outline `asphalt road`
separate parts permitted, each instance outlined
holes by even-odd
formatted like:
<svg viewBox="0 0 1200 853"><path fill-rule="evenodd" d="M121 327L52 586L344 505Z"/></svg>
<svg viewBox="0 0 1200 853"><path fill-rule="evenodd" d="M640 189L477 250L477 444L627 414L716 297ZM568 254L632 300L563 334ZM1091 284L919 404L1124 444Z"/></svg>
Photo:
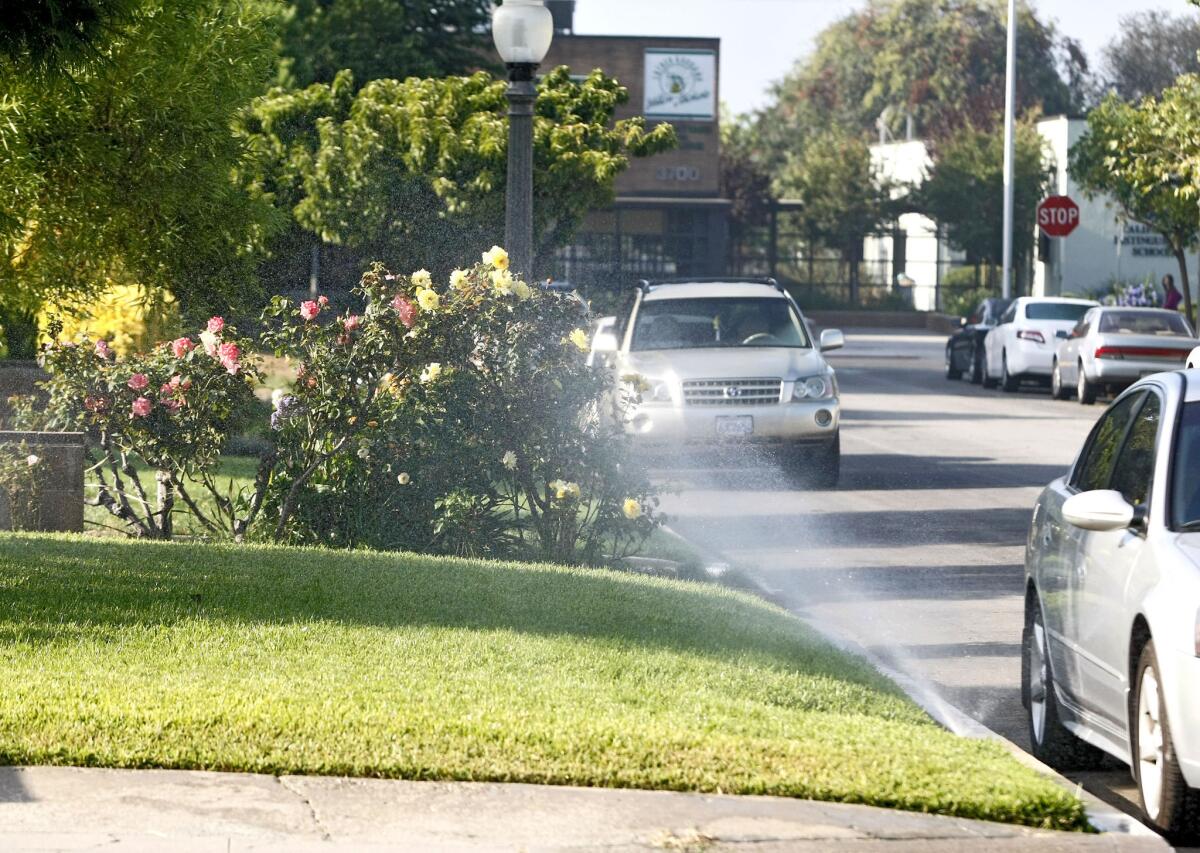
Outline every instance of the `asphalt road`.
<svg viewBox="0 0 1200 853"><path fill-rule="evenodd" d="M1013 395L943 378L943 337L909 332L847 332L848 347L831 355L843 393L843 475L838 490L796 491L768 462L743 458L695 459L656 473L681 490L663 503L680 533L752 570L792 609L827 632L863 646L971 717L1027 749L1027 722L1020 701L1020 638L1023 616L1023 555L1030 514L1040 488L1066 470L1104 406L1052 401L1045 388L1029 387ZM1078 779L1103 800L1130 812L1135 795L1127 769L1114 762L1113 769Z"/></svg>

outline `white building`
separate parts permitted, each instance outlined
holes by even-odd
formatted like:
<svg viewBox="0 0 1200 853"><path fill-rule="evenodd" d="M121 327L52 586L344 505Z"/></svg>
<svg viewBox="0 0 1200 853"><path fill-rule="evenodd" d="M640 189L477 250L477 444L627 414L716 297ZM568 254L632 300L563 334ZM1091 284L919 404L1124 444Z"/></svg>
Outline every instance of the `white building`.
<svg viewBox="0 0 1200 853"><path fill-rule="evenodd" d="M1038 121L1037 128L1047 144L1047 152L1053 170L1052 193L1071 197L1080 207L1080 224L1069 237L1042 241L1042 249L1049 248L1048 258L1039 256L1034 267L1033 292L1037 295L1107 291L1113 280L1135 283L1150 279L1157 284L1166 273L1172 274L1179 285L1179 265L1161 236L1138 223L1120 223L1117 209L1105 198L1088 199L1071 178L1067 170L1069 148L1087 131L1086 119L1057 116ZM1187 263L1192 290L1196 293L1196 257L1191 253Z"/></svg>
<svg viewBox="0 0 1200 853"><path fill-rule="evenodd" d="M1140 224L1119 222L1118 210L1105 198L1088 199L1067 173L1069 147L1086 131L1086 119L1059 116L1040 120L1036 127L1046 142L1046 151L1053 173L1051 193L1071 197L1080 207L1080 224L1068 238L1038 240L1032 279L1032 295L1082 294L1108 291L1114 281L1136 283L1149 279L1156 283L1168 272L1179 282L1178 264L1161 237ZM950 265L964 257L939 238L936 223L922 214L903 214L898 223L905 244L902 249L892 237L871 237L864 241L864 260L885 269L900 255L905 276L913 282L913 304L920 310L935 310L939 297L939 284ZM903 185L918 186L925 178L932 164L926 144L920 140L879 143L871 147L872 161L883 177ZM1189 257L1189 277L1193 293L1197 292L1197 260L1194 252Z"/></svg>

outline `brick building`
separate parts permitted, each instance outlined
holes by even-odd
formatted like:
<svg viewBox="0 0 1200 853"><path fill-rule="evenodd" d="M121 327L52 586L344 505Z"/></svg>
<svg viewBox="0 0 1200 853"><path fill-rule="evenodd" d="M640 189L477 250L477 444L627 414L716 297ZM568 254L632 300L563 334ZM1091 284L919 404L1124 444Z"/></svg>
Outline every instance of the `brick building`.
<svg viewBox="0 0 1200 853"><path fill-rule="evenodd" d="M633 159L628 170L616 179L616 200L611 208L590 213L572 243L557 252L554 276L589 290L623 286L645 276L724 274L728 260L729 202L721 197L719 174L719 38L580 35L573 33L573 0L548 0L556 21L556 35L542 68L565 65L582 77L598 67L629 89L630 101L618 109L617 118L645 115L649 124L666 120L675 127L680 141L676 149L654 157Z"/></svg>

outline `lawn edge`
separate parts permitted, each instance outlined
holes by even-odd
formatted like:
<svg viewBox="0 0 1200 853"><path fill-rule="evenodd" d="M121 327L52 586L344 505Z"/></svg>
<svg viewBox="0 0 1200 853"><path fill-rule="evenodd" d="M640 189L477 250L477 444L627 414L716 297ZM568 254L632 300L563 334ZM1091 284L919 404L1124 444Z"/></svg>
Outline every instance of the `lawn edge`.
<svg viewBox="0 0 1200 853"><path fill-rule="evenodd" d="M1049 779L1083 803L1089 824L1097 833L1159 839L1165 851L1172 849L1162 837L1135 817L1111 806L1036 758L1012 741L976 720L948 701L933 694L909 676L896 670L859 643L828 633L815 623L787 607L780 590L769 586L756 571L737 564L725 555L702 545L664 524L664 531L682 540L704 557L709 566L721 567L718 571L709 571L718 584L726 574L738 580L731 588L752 594L787 611L836 648L865 660L885 677L893 681L907 696L947 730L968 738L997 742L1022 765Z"/></svg>

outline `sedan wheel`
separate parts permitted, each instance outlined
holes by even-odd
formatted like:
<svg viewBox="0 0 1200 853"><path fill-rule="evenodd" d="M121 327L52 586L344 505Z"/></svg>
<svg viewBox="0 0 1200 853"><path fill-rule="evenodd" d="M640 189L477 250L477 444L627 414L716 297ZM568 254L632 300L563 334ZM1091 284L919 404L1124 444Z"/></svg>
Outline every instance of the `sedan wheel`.
<svg viewBox="0 0 1200 853"><path fill-rule="evenodd" d="M1019 384L1019 379L1010 374L1006 354L1002 355L1002 367L1001 386L1004 391L1009 392L1014 392L1018 390Z"/></svg>
<svg viewBox="0 0 1200 853"><path fill-rule="evenodd" d="M1053 367L1051 381L1051 395L1054 400L1066 400L1070 395L1069 389L1065 388L1062 379L1060 364L1055 360Z"/></svg>
<svg viewBox="0 0 1200 853"><path fill-rule="evenodd" d="M949 380L960 380L963 370L955 368L954 360L955 362L953 347L947 346L945 354L945 377Z"/></svg>
<svg viewBox="0 0 1200 853"><path fill-rule="evenodd" d="M1029 735L1033 753L1038 759L1059 770L1096 768L1104 761L1103 753L1078 738L1063 725L1055 692L1053 674L1048 651L1048 639L1037 597L1031 594L1026 602L1026 626L1023 637L1022 674L1022 698L1028 712Z"/></svg>
<svg viewBox="0 0 1200 853"><path fill-rule="evenodd" d="M983 354L977 351L973 351L972 356L972 367L969 381L973 384L982 384L984 376Z"/></svg>
<svg viewBox="0 0 1200 853"><path fill-rule="evenodd" d="M1200 830L1200 793L1188 787L1182 775L1175 752L1163 697L1163 689L1158 670L1153 641L1147 641L1140 655L1135 683L1136 691L1132 704L1136 715L1131 726L1135 778L1144 815L1150 824L1176 842L1195 839Z"/></svg>
<svg viewBox="0 0 1200 853"><path fill-rule="evenodd" d="M1095 403L1098 389L1096 385L1088 381L1081 361L1078 366L1078 370L1077 389L1076 390L1078 402L1084 405L1090 405Z"/></svg>

